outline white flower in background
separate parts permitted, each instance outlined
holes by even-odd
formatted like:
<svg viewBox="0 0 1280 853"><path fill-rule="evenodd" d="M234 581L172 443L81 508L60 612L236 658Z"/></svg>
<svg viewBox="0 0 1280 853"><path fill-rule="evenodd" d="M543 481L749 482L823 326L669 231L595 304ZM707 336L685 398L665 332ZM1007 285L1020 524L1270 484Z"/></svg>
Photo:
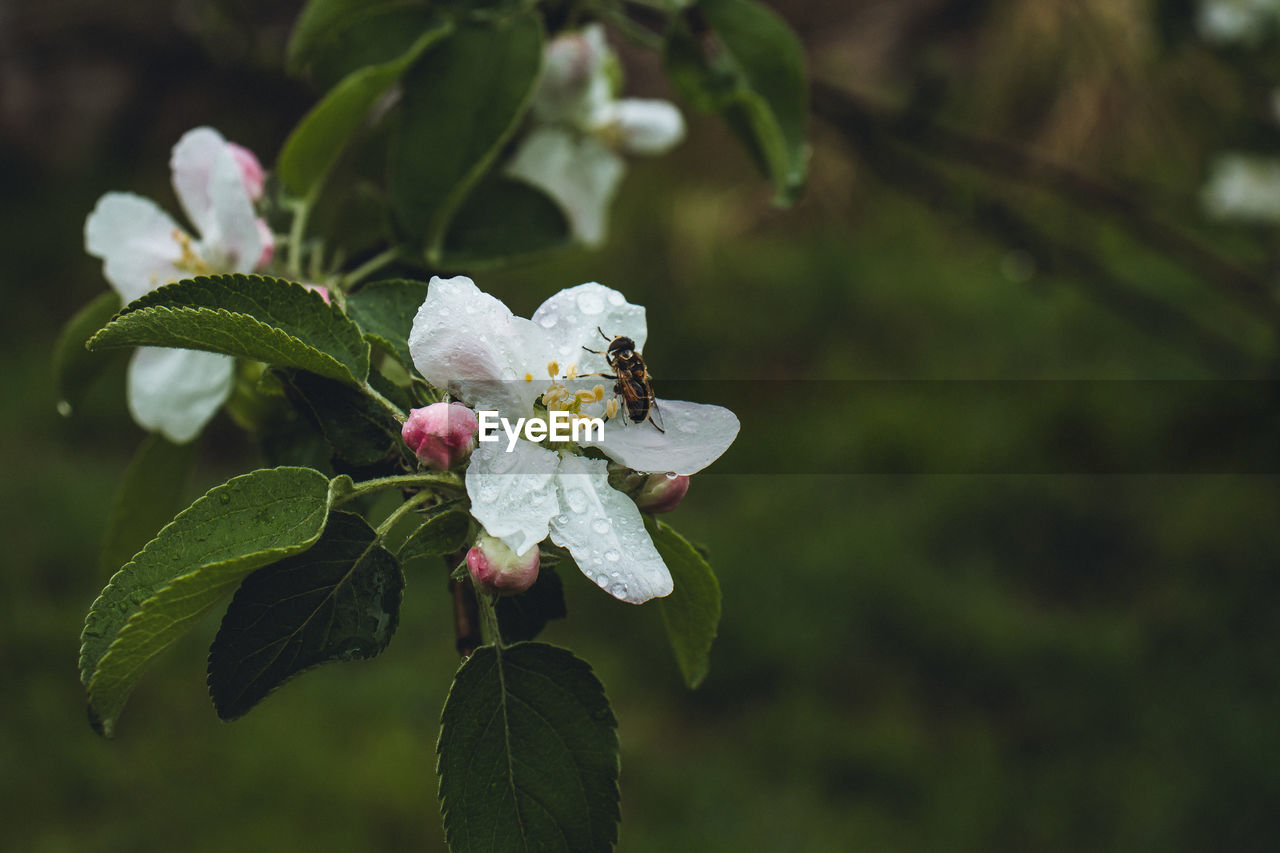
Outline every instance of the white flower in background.
<svg viewBox="0 0 1280 853"><path fill-rule="evenodd" d="M211 128L197 128L186 133L172 150L171 165L173 186L187 217L200 236L197 241L152 201L134 194L113 192L102 196L85 223L86 252L102 259L104 276L126 304L167 283L198 275L251 272L269 262L274 245L268 226L256 216L253 204L262 191L263 171L256 158L245 149L228 142ZM159 432L176 443L186 443L196 436L229 395L233 385L234 358L226 355L192 350L146 347L137 349L128 369L127 398L132 417L144 428Z"/></svg>
<svg viewBox="0 0 1280 853"><path fill-rule="evenodd" d="M1280 21L1280 0L1204 0L1199 7L1198 28L1203 39L1217 44L1254 43L1260 42L1266 34L1266 29Z"/></svg>
<svg viewBox="0 0 1280 853"><path fill-rule="evenodd" d="M531 108L537 126L525 138L507 168L507 174L532 184L550 195L564 210L576 239L595 247L605 240L608 207L625 172L625 162L618 152L639 155L659 155L673 148L684 136L684 121L677 108L664 100L614 99L614 71L618 67L616 57L607 45L601 24L591 24L580 31L559 36L547 46L543 73Z"/></svg>
<svg viewBox="0 0 1280 853"><path fill-rule="evenodd" d="M586 415L585 406L601 405L610 381L581 375L609 371L605 357L582 349L604 349L600 333L630 336L641 351L647 336L644 307L629 304L620 293L593 282L563 290L541 305L530 320L514 316L501 301L480 291L468 277L434 278L415 318L408 343L415 365L424 378L478 410L494 410L511 422L534 415L537 402ZM575 446L552 448L520 438L509 453L504 439L479 443L471 458L465 481L474 516L490 535L503 541L515 553L524 554L547 537L568 550L585 575L616 598L635 604L671 593L672 579L644 527L642 516L632 499L609 485L606 460L581 455ZM637 471L691 475L712 463L732 444L740 425L735 415L723 407L678 401L658 400L665 433L649 422L631 423L623 414L607 422L602 440L591 444L614 460Z"/></svg>
<svg viewBox="0 0 1280 853"><path fill-rule="evenodd" d="M1230 154L1219 157L1213 165L1209 179L1202 193L1202 200L1208 212L1216 218L1266 222L1280 221L1280 161L1273 159Z"/></svg>

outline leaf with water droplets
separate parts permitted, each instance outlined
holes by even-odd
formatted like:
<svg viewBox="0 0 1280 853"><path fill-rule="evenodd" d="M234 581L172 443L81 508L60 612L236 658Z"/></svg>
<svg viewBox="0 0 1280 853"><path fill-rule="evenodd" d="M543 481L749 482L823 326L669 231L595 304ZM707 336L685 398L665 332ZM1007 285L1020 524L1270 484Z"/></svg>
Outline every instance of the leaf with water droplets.
<svg viewBox="0 0 1280 853"><path fill-rule="evenodd" d="M259 570L245 580L228 609L210 651L208 675L209 690L220 718L236 719L286 681L305 670L328 662L373 658L387 646L397 626L404 581L398 560L381 546L376 531L357 515L334 511L320 541L303 553Z"/></svg>
<svg viewBox="0 0 1280 853"><path fill-rule="evenodd" d="M111 579L88 613L83 631L80 663L81 677L88 689L92 723L100 732L110 735L118 715L143 668L187 629L198 615L220 599L253 570L310 547L320 538L332 499L329 480L313 469L285 467L260 470L235 478L215 488L184 510Z"/></svg>

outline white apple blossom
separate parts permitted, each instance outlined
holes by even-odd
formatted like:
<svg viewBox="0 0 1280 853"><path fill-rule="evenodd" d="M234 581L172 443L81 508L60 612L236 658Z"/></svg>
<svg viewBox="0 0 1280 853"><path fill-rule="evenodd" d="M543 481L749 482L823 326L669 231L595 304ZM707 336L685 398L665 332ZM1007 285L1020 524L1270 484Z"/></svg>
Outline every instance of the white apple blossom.
<svg viewBox="0 0 1280 853"><path fill-rule="evenodd" d="M603 26L594 23L581 30L556 37L546 48L543 74L534 97L532 111L536 125L522 143L507 167L507 174L538 187L554 199L565 212L575 238L592 247L605 240L608 207L625 172L625 162L618 152L639 155L659 155L673 148L684 136L684 120L674 105L662 100L615 99L610 71L618 62L605 41Z"/></svg>
<svg viewBox="0 0 1280 853"><path fill-rule="evenodd" d="M621 293L593 282L563 290L544 302L529 320L514 316L500 300L479 290L471 279L461 276L450 279L433 278L412 327L408 345L416 367L426 380L478 410L494 410L511 422L534 415L536 404L586 415L590 406L603 406L608 381L582 375L610 371L605 356L585 351L604 347L600 332L631 337L640 351L647 337L645 308L627 303ZM585 576L620 600L637 604L672 592L672 578L643 524L641 513L630 497L608 485L607 460L581 455L580 447L519 440L509 450L507 441L481 441L472 455L465 478L473 515L490 534L521 555L546 538L569 551ZM590 445L621 464L638 471L691 475L712 463L733 443L740 425L734 413L719 406L658 399L663 431L650 422L632 423L623 415L607 420L602 440Z"/></svg>
<svg viewBox="0 0 1280 853"><path fill-rule="evenodd" d="M167 283L198 275L251 272L269 262L274 245L270 232L254 211L253 198L262 191L262 169L250 152L227 141L214 129L203 127L188 131L171 150L172 184L187 217L200 236L197 241L151 200L129 193L110 192L102 197L84 224L86 252L102 259L104 276L126 304ZM227 355L191 350L143 347L136 351L128 369L127 396L130 412L140 425L181 444L194 438L231 393L235 360Z"/></svg>
<svg viewBox="0 0 1280 853"><path fill-rule="evenodd" d="M1221 155L1214 163L1209 178L1202 192L1202 199L1207 211L1215 218L1262 222L1280 222L1280 160L1236 154Z"/></svg>

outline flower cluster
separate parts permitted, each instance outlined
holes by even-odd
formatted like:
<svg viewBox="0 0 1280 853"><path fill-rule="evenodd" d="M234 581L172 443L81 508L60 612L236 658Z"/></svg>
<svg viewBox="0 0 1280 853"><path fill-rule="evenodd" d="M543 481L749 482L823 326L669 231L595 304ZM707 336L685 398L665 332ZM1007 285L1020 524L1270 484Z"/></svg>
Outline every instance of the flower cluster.
<svg viewBox="0 0 1280 853"><path fill-rule="evenodd" d="M196 239L151 200L129 193L112 192L102 196L84 225L86 251L102 259L104 276L126 304L167 283L197 275L252 272L270 263L275 245L270 231L253 207L263 191L264 173L254 154L226 140L211 128L198 128L185 134L173 149L171 163L173 187L189 222L194 225L200 239ZM129 409L138 424L177 443L187 443L197 435L231 393L235 359L225 355L194 350L142 347L134 353L128 370L127 393Z"/></svg>
<svg viewBox="0 0 1280 853"><path fill-rule="evenodd" d="M544 71L531 108L537 126L526 136L506 170L508 174L542 189L558 203L568 217L574 236L585 245L598 246L606 239L608 208L625 172L625 162L618 152L636 155L659 155L673 148L684 136L684 123L681 114L672 104L660 100L615 98L614 85L618 64L599 24L557 37L546 47Z"/></svg>
<svg viewBox="0 0 1280 853"><path fill-rule="evenodd" d="M644 474L654 474L671 485L641 488L637 495L655 512L675 505L687 489L687 477L715 461L734 441L740 425L733 413L719 406L658 399L664 428L618 416L607 421L602 440L591 444L591 456L585 448L519 440L510 447L500 442L481 442L471 455L465 482L473 517L515 554L525 555L546 538L569 551L582 573L617 599L637 604L672 592L672 578L645 528L640 509L630 495L610 483L610 462ZM601 330L631 338L641 350L647 337L645 310L611 289L593 282L562 290L542 304L529 319L517 317L498 299L479 290L469 277L435 278L413 323L409 346L416 368L426 380L476 410L492 410L513 421L558 404L575 406L577 414L608 406L593 389L610 369L605 356L597 352Z"/></svg>

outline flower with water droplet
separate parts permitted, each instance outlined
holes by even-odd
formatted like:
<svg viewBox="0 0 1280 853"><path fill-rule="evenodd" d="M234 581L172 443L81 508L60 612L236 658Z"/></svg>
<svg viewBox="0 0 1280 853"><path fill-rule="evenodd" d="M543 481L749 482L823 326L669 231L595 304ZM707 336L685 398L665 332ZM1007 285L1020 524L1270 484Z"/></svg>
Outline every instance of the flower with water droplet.
<svg viewBox="0 0 1280 853"><path fill-rule="evenodd" d="M602 26L598 23L557 37L546 47L544 72L534 98L532 111L537 124L521 144L507 167L507 173L548 193L564 210L576 239L592 247L604 242L608 207L625 172L625 162L618 151L634 155L658 155L667 152L684 137L684 120L675 106L663 100L615 99L612 69L618 68L617 58L606 43Z"/></svg>
<svg viewBox="0 0 1280 853"><path fill-rule="evenodd" d="M641 351L648 335L644 307L628 304L621 294L594 282L560 291L540 306L530 320L514 316L501 301L479 290L468 277L435 278L413 324L408 346L421 376L478 411L491 409L510 422L533 416L547 404L605 407L604 395L578 393L601 382L590 376L610 370L601 350L600 332L629 337ZM503 440L478 442L466 473L466 488L472 502L472 514L490 534L521 554L547 538L568 550L584 574L616 598L636 604L671 593L672 577L653 544L635 501L609 483L607 460L584 456L574 444L547 446L521 438L510 444ZM686 477L713 463L734 441L740 425L732 412L719 406L659 399L665 432L650 422L631 423L625 416L607 421L602 439L590 445L625 467L665 478L668 471ZM553 362L578 371L576 380L548 376L547 366ZM564 393L548 394L549 387L564 385Z"/></svg>
<svg viewBox="0 0 1280 853"><path fill-rule="evenodd" d="M402 436L405 442L425 466L436 470L449 470L468 458L476 446L478 423L474 412L461 403L438 402L422 408L412 409L402 428Z"/></svg>
<svg viewBox="0 0 1280 853"><path fill-rule="evenodd" d="M212 128L198 128L185 134L171 152L172 182L182 208L200 236L197 241L151 200L133 194L114 192L103 196L87 219L84 227L86 252L102 259L104 276L126 304L165 284L198 275L251 272L269 261L273 246L269 231L253 210L254 197L261 192L261 167L249 152L226 141ZM135 352L128 370L127 395L130 411L138 424L179 444L193 439L227 398L233 387L234 358L225 355L194 350L142 347Z"/></svg>
<svg viewBox="0 0 1280 853"><path fill-rule="evenodd" d="M538 547L534 546L524 553L518 555L501 540L482 532L474 545L466 554L466 563L473 579L479 588L500 595L513 595L526 591L535 583L539 573L540 555Z"/></svg>

